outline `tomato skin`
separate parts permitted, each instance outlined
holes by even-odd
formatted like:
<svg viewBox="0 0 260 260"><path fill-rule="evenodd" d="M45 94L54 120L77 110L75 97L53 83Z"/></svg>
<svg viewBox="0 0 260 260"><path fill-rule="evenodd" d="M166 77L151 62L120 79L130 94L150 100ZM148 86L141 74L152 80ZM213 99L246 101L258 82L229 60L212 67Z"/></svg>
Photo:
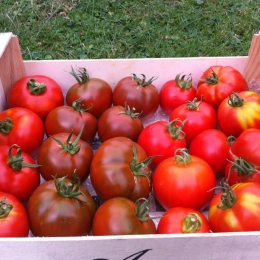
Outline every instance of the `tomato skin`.
<svg viewBox="0 0 260 260"><path fill-rule="evenodd" d="M202 99L210 104L217 110L221 102L231 94L234 92L238 92L245 91L249 90L248 85L241 73L232 67L228 66L211 66L204 72L199 81L197 85L197 92L196 96L198 99ZM203 81L208 80L205 82Z"/></svg>
<svg viewBox="0 0 260 260"><path fill-rule="evenodd" d="M14 84L9 91L7 97L7 104L9 108L16 107L23 107L33 111L44 121L49 112L56 107L64 104L64 99L61 87L60 87L56 81L49 77L44 75L33 75L31 76L27 76L23 77L16 82ZM27 86L28 81L30 82L31 78L32 79L41 84L44 83L46 87L43 93L37 94L32 94Z"/></svg>
<svg viewBox="0 0 260 260"><path fill-rule="evenodd" d="M236 93L227 98L223 100L219 107L218 112L218 123L221 129L227 136L231 135L237 137L245 130L249 128L260 128L260 95L252 91L241 91L243 92ZM243 100L240 106L231 106L229 102L231 98L237 96ZM235 99L238 100L238 98Z"/></svg>
<svg viewBox="0 0 260 260"><path fill-rule="evenodd" d="M167 234L198 233L209 233L211 230L209 223L206 217L199 211L190 208L180 207L173 207L168 210L164 213L162 217L159 221L157 228L157 234ZM196 215L196 222L200 222L201 226L197 228L195 228L196 226L194 222L193 227L193 228L185 225L185 217L189 217L194 218Z"/></svg>
<svg viewBox="0 0 260 260"><path fill-rule="evenodd" d="M5 203L8 204L12 205L13 207L7 216L3 217L0 217L0 237L27 237L29 233L29 223L27 214L26 210L21 202L14 196L8 193L0 191L0 211L2 206L4 207L5 206L3 202L6 199Z"/></svg>

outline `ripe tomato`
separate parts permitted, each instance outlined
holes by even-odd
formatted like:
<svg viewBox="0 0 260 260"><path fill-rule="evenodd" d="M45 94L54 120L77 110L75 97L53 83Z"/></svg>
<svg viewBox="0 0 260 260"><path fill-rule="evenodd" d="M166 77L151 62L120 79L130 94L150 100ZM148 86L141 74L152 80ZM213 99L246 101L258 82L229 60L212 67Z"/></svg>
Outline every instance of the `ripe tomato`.
<svg viewBox="0 0 260 260"><path fill-rule="evenodd" d="M166 82L161 88L159 93L160 99L160 106L165 113L169 114L176 108L181 105L186 103L188 100L191 101L196 97L196 90L194 86L192 84L192 80L190 76L186 77L186 75L184 75L180 78L181 74L177 74L179 75L176 75L175 80L171 80Z"/></svg>
<svg viewBox="0 0 260 260"><path fill-rule="evenodd" d="M147 198L151 191L151 179L150 181L151 170L149 167L151 160L141 146L130 139L125 137L115 137L107 140L98 148L91 162L90 177L91 182L98 196L103 200L107 200L114 197L124 197L134 201L142 197Z"/></svg>
<svg viewBox="0 0 260 260"><path fill-rule="evenodd" d="M135 203L129 199L120 197L110 199L105 202L98 208L93 220L92 232L94 236L121 235L133 235L156 234L156 227L153 221L148 214L149 206L149 202L146 200L142 201L142 198Z"/></svg>
<svg viewBox="0 0 260 260"><path fill-rule="evenodd" d="M11 145L16 144L26 153L30 155L34 156L41 145L44 137L44 126L43 122L39 116L31 110L24 108L18 107L14 107L16 108L11 108L0 112L0 144L4 144Z"/></svg>
<svg viewBox="0 0 260 260"><path fill-rule="evenodd" d="M72 103L72 106L61 106L57 107L50 112L47 116L45 122L45 129L48 136L50 136L59 133L71 133L73 130L73 134L78 135L81 131L84 125L84 129L81 136L81 139L89 143L92 142L97 132L97 125L98 125L96 117L89 113L83 104L81 104L81 100L77 100Z"/></svg>
<svg viewBox="0 0 260 260"><path fill-rule="evenodd" d="M179 106L172 111L169 118L169 122L175 119L178 119L182 121L186 120L184 125L182 129L185 133L186 145L189 146L192 140L199 134L205 130L209 129L213 129L217 127L217 114L214 108L209 104L203 101L198 101L196 97L191 101L187 101L186 103Z"/></svg>
<svg viewBox="0 0 260 260"><path fill-rule="evenodd" d="M0 169L1 167L0 176L0 191L8 193L13 195L23 203L26 203L34 190L39 186L40 182L40 175L37 168L38 166L34 161L32 157L25 153L18 147L15 145L11 146L5 145L0 145Z"/></svg>
<svg viewBox="0 0 260 260"><path fill-rule="evenodd" d="M139 136L137 143L143 147L146 152L148 156L155 156L152 162L152 166L156 167L161 161L174 155L176 149L186 147L186 143L185 134L182 130L183 126L184 126L184 122L179 122L179 120L174 120L170 122L162 121L156 121L146 126L142 131Z"/></svg>
<svg viewBox="0 0 260 260"><path fill-rule="evenodd" d="M74 177L72 180L64 177L47 181L40 185L33 193L28 201L27 208L28 216L31 230L34 236L60 237L63 236L79 236L88 235L91 229L93 218L96 211L96 205L89 192L80 184L79 180Z"/></svg>
<svg viewBox="0 0 260 260"><path fill-rule="evenodd" d="M209 223L207 219L203 214L202 212L190 208L180 207L173 207L166 211L160 219L157 228L157 234L172 234L185 233L183 234L190 233L209 233L211 229Z"/></svg>
<svg viewBox="0 0 260 260"><path fill-rule="evenodd" d="M175 155L161 162L155 170L153 178L153 187L154 195L163 208L167 210L173 207L185 207L192 208L199 211L205 208L213 196L214 194L214 189L216 185L216 178L212 169L205 161L198 157L194 156L188 154L187 149L176 149Z"/></svg>
<svg viewBox="0 0 260 260"><path fill-rule="evenodd" d="M29 224L26 210L20 201L14 196L8 193L2 192L0 192L0 237L27 237L29 233Z"/></svg>
<svg viewBox="0 0 260 260"><path fill-rule="evenodd" d="M64 99L61 87L60 87L56 81L49 77L44 75L35 75L31 76L27 76L23 77L13 84L7 95L7 104L9 108L16 107L21 107L29 109L35 112L38 116L44 120L49 112L56 107L64 105Z"/></svg>
<svg viewBox="0 0 260 260"><path fill-rule="evenodd" d="M70 87L66 94L66 101L67 105L71 106L74 101L80 99L82 100L82 104L87 108L89 113L93 114L98 119L104 111L111 106L112 102L112 89L110 85L105 81L99 78L90 78L87 73L85 68L78 68L78 75L72 67L71 75L73 75L77 81L77 83Z"/></svg>
<svg viewBox="0 0 260 260"><path fill-rule="evenodd" d="M136 142L140 134L144 127L142 121L139 117L140 114L135 112L134 108L132 109L128 106L124 107L120 106L114 106L107 109L101 116L98 122L98 135L101 142L103 142L108 139L114 137L123 136L128 138Z"/></svg>
<svg viewBox="0 0 260 260"><path fill-rule="evenodd" d="M255 92L251 91L243 91L238 93L233 93L227 98L223 100L219 107L218 112L218 124L221 129L227 136L231 135L237 137L245 130L249 128L260 128L260 95Z"/></svg>
<svg viewBox="0 0 260 260"><path fill-rule="evenodd" d="M249 182L247 183L238 183L231 187L223 182L222 185L222 191L214 196L210 203L208 215L209 222L213 232L235 232L256 231L260 231L260 214L259 216L260 208L260 184L255 182Z"/></svg>
<svg viewBox="0 0 260 260"><path fill-rule="evenodd" d="M133 76L128 76L121 79L116 85L113 92L113 103L115 106L119 105L124 107L126 104L135 109L137 113L140 113L140 118L144 120L152 116L157 110L159 106L159 93L156 87L151 83L156 79L153 77L147 81L145 75L141 74L143 78L142 79L138 78L134 73Z"/></svg>
<svg viewBox="0 0 260 260"><path fill-rule="evenodd" d="M231 94L234 92L237 92L249 90L248 85L241 73L232 67L228 66L219 66L215 65L217 66L212 66L207 69L203 74L200 79L197 86L197 95L196 95L198 99L202 99L210 104L217 110L221 102Z"/></svg>

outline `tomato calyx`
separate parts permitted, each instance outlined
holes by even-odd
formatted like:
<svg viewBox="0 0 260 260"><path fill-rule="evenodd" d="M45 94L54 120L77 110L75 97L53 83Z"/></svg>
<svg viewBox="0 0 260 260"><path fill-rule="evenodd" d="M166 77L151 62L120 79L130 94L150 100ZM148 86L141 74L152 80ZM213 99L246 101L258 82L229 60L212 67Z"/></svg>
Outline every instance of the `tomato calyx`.
<svg viewBox="0 0 260 260"><path fill-rule="evenodd" d="M27 83L27 88L28 86L29 92L33 95L39 95L43 93L44 93L44 90L45 92L47 86L43 83L40 83L38 82L34 79L29 79Z"/></svg>
<svg viewBox="0 0 260 260"><path fill-rule="evenodd" d="M204 82L210 85L214 85L218 84L219 80L218 76L211 68L212 73L213 74L205 79L202 79L199 81Z"/></svg>
<svg viewBox="0 0 260 260"><path fill-rule="evenodd" d="M82 115L85 111L86 112L92 108L93 107L93 103L89 108L85 108L85 106L86 105L82 104L82 99L79 99L75 100L72 104L73 111L74 110L80 112Z"/></svg>
<svg viewBox="0 0 260 260"><path fill-rule="evenodd" d="M186 148L178 148L180 149L176 149L176 152L175 150L174 156L176 164L182 165L186 165L190 163L192 159L192 158L188 152L188 149Z"/></svg>
<svg viewBox="0 0 260 260"><path fill-rule="evenodd" d="M183 220L182 232L185 233L197 233L197 232L202 226L202 221L200 217L195 213L191 213L191 214L186 215L184 219Z"/></svg>
<svg viewBox="0 0 260 260"><path fill-rule="evenodd" d="M228 181L222 180L221 183L222 192L221 196L221 200L219 204L218 203L217 208L224 210L229 209L233 207L237 200L237 198L236 194L232 188L227 182Z"/></svg>
<svg viewBox="0 0 260 260"><path fill-rule="evenodd" d="M236 139L237 138L231 135L227 137L227 141L230 147L231 145L232 147L232 145Z"/></svg>
<svg viewBox="0 0 260 260"><path fill-rule="evenodd" d="M132 110L129 105L125 105L125 110L118 113L118 115L123 114L127 115L134 119L134 118L138 118L142 113L141 111L141 113L135 112L136 110L133 106Z"/></svg>
<svg viewBox="0 0 260 260"><path fill-rule="evenodd" d="M176 75L175 80L176 83L178 87L179 87L183 90L187 90L191 88L192 86L192 78L190 74L188 76L186 75L182 75L181 77L181 73L180 73ZM185 78L186 76L186 80Z"/></svg>
<svg viewBox="0 0 260 260"><path fill-rule="evenodd" d="M70 68L72 69L70 73L77 81L80 85L82 85L89 81L89 79L90 79L88 74L85 68L82 67L78 68L77 72L75 71L73 67Z"/></svg>
<svg viewBox="0 0 260 260"><path fill-rule="evenodd" d="M141 222L146 222L152 219L151 217L147 216L148 213L150 209L151 205L151 199L150 197L147 199L143 198L139 198L135 203L135 211L136 215Z"/></svg>
<svg viewBox="0 0 260 260"><path fill-rule="evenodd" d="M186 118L184 121L182 121L178 119L175 119L173 120L172 121L168 123L166 127L168 132L171 136L171 137L175 139L182 140L185 138L185 134L182 130L182 129L184 125L187 120ZM177 123L181 123L177 126L175 124Z"/></svg>
<svg viewBox="0 0 260 260"><path fill-rule="evenodd" d="M13 120L10 118L5 118L1 120L0 121L0 132L4 134L9 134L13 127Z"/></svg>
<svg viewBox="0 0 260 260"><path fill-rule="evenodd" d="M229 96L228 101L227 100L229 106L232 107L242 107L244 104L244 99L241 98L238 93L234 92L236 93L233 93Z"/></svg>
<svg viewBox="0 0 260 260"><path fill-rule="evenodd" d="M194 111L199 109L199 107L202 101L198 101L196 97L192 100L193 101L188 100L185 105L188 110L194 110Z"/></svg>
<svg viewBox="0 0 260 260"><path fill-rule="evenodd" d="M157 79L157 77L153 77L148 80L147 82L146 80L146 76L143 74L141 74L143 78L141 79L136 76L136 74L132 74L133 76L133 80L137 82L137 84L143 87L145 87L151 84L152 84L153 81Z"/></svg>
<svg viewBox="0 0 260 260"><path fill-rule="evenodd" d="M7 217L10 212L13 208L13 206L12 205L7 203L7 198L4 197L3 200L0 201L0 219L3 218Z"/></svg>

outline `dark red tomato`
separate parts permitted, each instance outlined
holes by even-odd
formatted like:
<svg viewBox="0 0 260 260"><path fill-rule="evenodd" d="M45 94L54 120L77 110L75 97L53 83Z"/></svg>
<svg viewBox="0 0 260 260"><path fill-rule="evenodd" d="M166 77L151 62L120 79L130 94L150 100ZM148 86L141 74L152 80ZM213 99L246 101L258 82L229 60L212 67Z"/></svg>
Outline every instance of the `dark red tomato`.
<svg viewBox="0 0 260 260"><path fill-rule="evenodd" d="M143 147L146 152L148 156L154 156L152 163L153 166L157 166L161 161L174 155L176 149L186 147L186 143L185 134L182 130L184 122L179 122L179 120L174 120L170 122L162 121L156 121L146 126L142 131L139 136L137 143Z"/></svg>
<svg viewBox="0 0 260 260"><path fill-rule="evenodd" d="M90 78L87 73L85 68L79 68L78 75L73 68L71 73L77 81L77 83L70 87L66 94L66 101L67 105L71 106L74 101L80 99L82 100L82 104L87 108L89 113L93 114L98 119L104 111L111 106L112 102L112 89L110 85L105 81L99 78Z"/></svg>
<svg viewBox="0 0 260 260"><path fill-rule="evenodd" d="M31 230L34 236L47 237L80 236L88 235L91 229L94 215L96 211L96 205L90 194L80 183L76 178L70 179L64 177L62 178L50 180L42 184L34 191L29 200L27 205L27 209L29 220Z"/></svg>
<svg viewBox="0 0 260 260"><path fill-rule="evenodd" d="M98 122L98 135L101 142L103 142L108 139L114 137L123 136L128 138L136 142L140 134L144 127L142 121L139 117L140 114L135 112L135 109L132 109L128 106L125 107L121 106L113 106L105 111L101 116Z"/></svg>
<svg viewBox="0 0 260 260"><path fill-rule="evenodd" d="M37 161L40 166L39 169L40 173L45 180L51 180L53 176L60 177L66 176L69 178L73 178L73 172L76 170L78 178L83 182L89 175L89 170L91 162L93 155L93 151L90 145L86 142L80 139L80 135L77 136L73 134L65 133L60 133L52 136L46 139L43 143L38 152Z"/></svg>
<svg viewBox="0 0 260 260"><path fill-rule="evenodd" d="M38 166L34 161L32 157L22 151L19 147L13 146L4 145L0 145L0 191L12 194L23 203L26 203L34 190L39 186L40 182L40 175L37 168Z"/></svg>
<svg viewBox="0 0 260 260"><path fill-rule="evenodd" d="M207 69L203 74L200 79L197 86L197 95L196 95L198 99L202 99L210 104L217 110L221 102L230 95L234 92L237 92L249 90L248 85L246 81L240 72L234 68L229 66L219 66L215 65L217 66L212 66Z"/></svg>
<svg viewBox="0 0 260 260"><path fill-rule="evenodd" d="M260 95L255 92L251 91L244 91L237 93L233 93L227 98L223 100L219 107L218 112L218 124L221 129L227 136L231 135L237 137L245 130L251 128L256 128L260 129Z"/></svg>
<svg viewBox="0 0 260 260"><path fill-rule="evenodd" d="M157 234L179 234L184 233L182 234L191 233L208 233L211 231L209 223L207 219L203 214L202 212L190 208L178 207L173 207L166 211L160 219L157 228Z"/></svg>
<svg viewBox="0 0 260 260"><path fill-rule="evenodd" d="M147 119L153 115L157 110L159 106L159 93L156 87L151 83L156 79L153 77L147 81L145 75L141 74L143 78L142 79L138 78L134 73L133 76L128 76L123 78L117 83L113 92L113 104L116 105L125 106L125 104L129 105L131 108L135 108L137 113L141 113L140 116L141 119Z"/></svg>
<svg viewBox="0 0 260 260"><path fill-rule="evenodd" d="M192 101L196 96L196 90L194 86L192 84L192 80L190 76L186 77L186 75L184 75L180 78L181 74L177 74L179 75L176 75L175 80L170 80L165 83L162 87L159 93L160 97L160 105L163 111L169 114L176 108L181 105L186 103L188 101Z"/></svg>
<svg viewBox="0 0 260 260"><path fill-rule="evenodd" d="M43 122L39 116L34 112L28 109L19 107L14 107L16 108L11 108L0 112L0 144L4 144L11 145L16 144L26 153L30 155L35 155L37 151L41 145L44 137L44 126Z"/></svg>
<svg viewBox="0 0 260 260"><path fill-rule="evenodd" d="M81 136L81 139L89 143L92 142L97 132L97 125L98 125L96 117L89 113L85 107L81 104L81 100L77 100L73 102L72 106L60 106L54 109L50 112L46 118L45 123L45 129L48 136L50 136L59 133L71 133L73 130L73 134L78 135L81 131L84 125L84 129Z"/></svg>
<svg viewBox="0 0 260 260"><path fill-rule="evenodd" d="M199 157L204 160L210 165L214 172L216 176L224 176L225 168L228 162L230 145L227 136L221 131L217 129L209 129L204 131L195 137L192 141L189 148L189 154Z"/></svg>
<svg viewBox="0 0 260 260"><path fill-rule="evenodd" d="M153 177L153 187L154 195L163 208L167 210L173 207L185 207L192 208L199 211L204 209L212 198L214 194L214 190L216 185L216 177L211 167L205 161L198 157L191 155L189 155L187 149L178 149L173 157L166 159L159 164L155 170Z"/></svg>
<svg viewBox="0 0 260 260"><path fill-rule="evenodd" d="M102 143L100 147L97 150L91 162L90 177L91 182L98 196L103 200L107 200L114 197L124 197L134 201L140 198L146 198L149 196L152 187L150 178L151 170L149 167L151 160L141 146L130 139L125 137L115 137L109 139Z"/></svg>
<svg viewBox="0 0 260 260"><path fill-rule="evenodd" d="M209 129L213 129L217 127L217 114L214 108L209 104L203 101L198 101L196 97L193 101L187 101L186 103L179 106L172 111L169 118L169 122L175 119L178 119L185 122L185 123L182 129L185 133L186 145L189 146L193 139L199 134L205 130Z"/></svg>
<svg viewBox="0 0 260 260"><path fill-rule="evenodd" d="M12 86L7 95L7 104L9 108L14 107L23 107L31 110L35 112L38 116L44 120L49 112L56 107L64 105L64 98L61 87L56 81L49 77L44 75L34 75L32 76L25 76L20 79Z"/></svg>
<svg viewBox="0 0 260 260"><path fill-rule="evenodd" d="M156 234L156 227L153 221L150 217L148 213L149 208L147 200L139 200L135 203L129 199L120 197L116 197L108 200L101 205L98 209L94 217L93 223L92 232L94 236L120 235L137 235L152 234Z"/></svg>
<svg viewBox="0 0 260 260"><path fill-rule="evenodd" d="M8 193L2 192L0 190L0 237L27 237L29 234L29 224L26 210L21 202L14 196Z"/></svg>

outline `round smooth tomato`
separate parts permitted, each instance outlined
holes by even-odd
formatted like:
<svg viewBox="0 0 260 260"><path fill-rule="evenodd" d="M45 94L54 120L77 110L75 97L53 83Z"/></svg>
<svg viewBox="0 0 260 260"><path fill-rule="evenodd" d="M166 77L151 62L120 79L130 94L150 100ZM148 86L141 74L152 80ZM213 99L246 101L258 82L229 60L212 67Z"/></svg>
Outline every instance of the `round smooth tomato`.
<svg viewBox="0 0 260 260"><path fill-rule="evenodd" d="M218 123L220 128L227 136L231 135L237 137L245 130L251 128L260 128L260 95L255 92L251 91L244 91L237 93L232 93L230 96L223 100L218 109Z"/></svg>
<svg viewBox="0 0 260 260"><path fill-rule="evenodd" d="M47 135L50 136L59 133L71 133L73 130L73 134L78 135L81 131L83 126L84 129L81 135L81 139L89 143L92 142L97 132L97 125L98 125L96 117L87 111L87 110L83 104L81 104L82 100L77 100L72 103L72 106L61 106L57 107L50 112L47 116L44 124Z"/></svg>
<svg viewBox="0 0 260 260"><path fill-rule="evenodd" d="M21 202L14 196L8 193L0 191L0 237L27 237L29 234L29 223L26 210Z"/></svg>
<svg viewBox="0 0 260 260"><path fill-rule="evenodd" d="M249 90L248 85L245 79L239 71L234 68L230 66L221 66L215 65L217 66L212 66L207 69L206 70L201 77L197 85L197 93L196 95L198 99L202 99L210 104L217 110L221 102L230 95L234 92L238 92L245 91Z"/></svg>
<svg viewBox="0 0 260 260"><path fill-rule="evenodd" d="M14 107L23 107L31 110L44 120L49 112L56 107L64 105L64 98L62 90L60 86L56 81L49 77L45 75L34 75L23 77L16 82L14 84L10 89L7 95L7 104L9 108Z"/></svg>
<svg viewBox="0 0 260 260"><path fill-rule="evenodd" d="M27 209L30 226L33 235L43 237L83 236L89 234L91 230L93 218L96 211L96 205L89 192L80 184L79 179L74 176L72 180L65 177L52 179L43 183L34 191L29 200L27 205Z"/></svg>
<svg viewBox="0 0 260 260"><path fill-rule="evenodd" d="M210 129L215 129L217 126L217 114L214 108L209 104L203 101L198 101L196 97L191 101L187 101L186 103L179 106L172 111L169 118L169 122L175 119L178 119L185 122L185 123L182 129L185 133L186 145L189 146L193 139L199 134L205 130Z"/></svg>
<svg viewBox="0 0 260 260"><path fill-rule="evenodd" d="M165 113L169 114L176 108L181 105L186 103L188 101L192 101L196 96L196 89L192 84L192 79L190 76L186 77L186 75L181 76L181 74L177 74L174 80L170 80L165 83L161 88L159 93L160 99L160 106Z"/></svg>
<svg viewBox="0 0 260 260"><path fill-rule="evenodd" d="M24 152L30 154L28 155L34 156L38 150L42 143L44 138L44 126L43 122L39 116L34 112L28 109L19 107L14 107L0 112L0 144L5 144L10 145L17 144Z"/></svg>
<svg viewBox="0 0 260 260"><path fill-rule="evenodd" d="M66 94L66 101L67 105L72 106L72 103L76 100L81 99L84 106L88 108L88 112L94 115L98 119L104 111L112 105L112 98L113 92L111 86L105 81L99 78L90 78L85 68L79 68L78 73L72 68L71 74L74 76L77 81L74 85L70 87Z"/></svg>
<svg viewBox="0 0 260 260"><path fill-rule="evenodd" d="M98 135L101 142L103 142L108 139L114 137L123 136L128 138L136 142L140 134L144 127L142 120L139 117L140 114L135 112L134 108L132 109L128 106L125 107L121 106L114 106L107 109L101 116L98 122Z"/></svg>
<svg viewBox="0 0 260 260"><path fill-rule="evenodd" d="M151 170L149 166L151 162L151 158L147 157L145 150L137 143L126 137L115 137L109 139L102 143L95 153L91 163L90 172L90 179L93 187L99 197L103 200L107 200L114 197L124 197L134 201L140 198L146 198L149 196L152 187L151 182Z"/></svg>
<svg viewBox="0 0 260 260"><path fill-rule="evenodd" d="M157 88L153 85L154 77L153 77L146 81L145 75L141 74L143 78L142 79L138 78L134 73L133 76L129 76L125 77L118 81L114 89L113 94L113 103L115 106L119 105L124 107L126 104L135 109L137 113L140 113L140 117L142 120L147 119L153 115L157 110L159 106L159 93Z"/></svg>
<svg viewBox="0 0 260 260"><path fill-rule="evenodd" d="M159 221L157 228L157 234L179 234L184 233L182 234L191 233L208 233L211 231L209 223L207 219L203 214L202 212L190 208L180 207L175 207L168 209L162 216Z"/></svg>
<svg viewBox="0 0 260 260"><path fill-rule="evenodd" d="M140 199L134 203L134 202L126 198L120 197L116 197L110 199L106 201L98 208L93 220L92 232L94 236L121 235L133 235L156 234L156 227L153 221L148 214L149 204L147 200Z"/></svg>
<svg viewBox="0 0 260 260"><path fill-rule="evenodd" d="M192 208L199 211L204 209L212 198L214 194L214 189L216 185L216 178L211 166L199 157L189 155L187 149L185 148L176 150L175 155L162 161L157 167L154 172L153 179L153 186L154 196L165 210L167 210L173 207L185 207Z"/></svg>

